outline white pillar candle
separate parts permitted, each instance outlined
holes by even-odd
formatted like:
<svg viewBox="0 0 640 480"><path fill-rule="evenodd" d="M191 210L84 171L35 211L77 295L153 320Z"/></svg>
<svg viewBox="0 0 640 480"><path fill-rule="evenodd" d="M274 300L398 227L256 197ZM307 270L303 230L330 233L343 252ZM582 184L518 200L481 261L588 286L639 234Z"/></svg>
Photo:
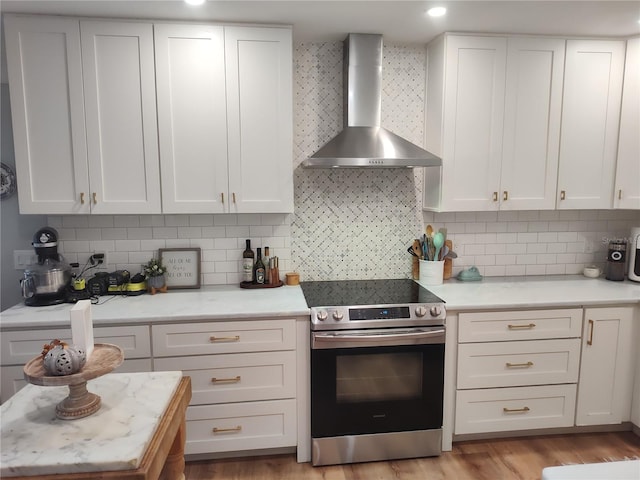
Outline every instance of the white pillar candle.
<svg viewBox="0 0 640 480"><path fill-rule="evenodd" d="M88 361L94 348L94 342L93 327L91 309L91 304L90 300L80 300L71 308L70 312L72 336L72 344L85 350L87 362Z"/></svg>

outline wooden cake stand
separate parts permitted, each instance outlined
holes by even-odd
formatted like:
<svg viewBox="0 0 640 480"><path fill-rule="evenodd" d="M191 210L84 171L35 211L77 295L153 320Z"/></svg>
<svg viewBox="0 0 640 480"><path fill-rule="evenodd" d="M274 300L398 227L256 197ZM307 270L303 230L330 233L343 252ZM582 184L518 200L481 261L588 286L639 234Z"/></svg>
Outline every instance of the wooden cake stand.
<svg viewBox="0 0 640 480"><path fill-rule="evenodd" d="M98 395L88 392L87 387L87 381L98 377L110 372L122 364L124 357L123 351L119 346L111 344L95 344L94 349L89 359L81 370L74 374L63 376L50 376L46 375L43 364L43 357L39 356L32 359L23 368L25 380L35 385L44 386L58 386L69 385L70 395L56 405L56 416L61 419L66 420L78 419L91 415L100 409L101 400Z"/></svg>

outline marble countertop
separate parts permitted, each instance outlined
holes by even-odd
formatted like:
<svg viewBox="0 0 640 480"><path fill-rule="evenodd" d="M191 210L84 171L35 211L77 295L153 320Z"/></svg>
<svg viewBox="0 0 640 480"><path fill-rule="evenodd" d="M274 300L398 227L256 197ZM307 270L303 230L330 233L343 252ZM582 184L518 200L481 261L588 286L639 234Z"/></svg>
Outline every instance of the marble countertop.
<svg viewBox="0 0 640 480"><path fill-rule="evenodd" d="M561 275L557 276L499 277L486 277L480 281L462 282L455 279L451 279L438 286L425 286L432 292L444 300L449 311L488 309L587 306L622 304L640 304L640 284L626 280L622 282L609 281L603 278L589 278L579 275Z"/></svg>
<svg viewBox="0 0 640 480"><path fill-rule="evenodd" d="M309 316L309 311L300 286L285 286L277 288L253 289L243 289L238 286L227 285L206 287L196 290L177 290L152 295L146 294L138 296L104 296L99 298L99 304L92 306L93 326L106 326L118 324L131 324L188 321L202 321L228 319L247 319L266 318L276 316ZM0 329L13 329L62 326L69 326L71 303L44 307L29 307L22 304L18 304L0 313Z"/></svg>
<svg viewBox="0 0 640 480"><path fill-rule="evenodd" d="M91 416L74 420L61 420L56 417L55 406L69 394L68 387L46 387L27 385L1 406L0 435L2 450L0 457L0 477L120 470L131 470L137 468L164 412L169 404L182 376L182 372L153 372L151 373L109 374L88 382L87 387L89 391L100 396L102 402L100 410Z"/></svg>
<svg viewBox="0 0 640 480"><path fill-rule="evenodd" d="M147 294L135 297L117 296L100 297L100 304L92 306L93 326L190 321L204 321L232 319L257 319L278 316L309 316L309 310L300 286L286 286L279 288L252 290L229 285L207 287L197 290L180 290L151 296ZM486 277L480 282L462 282L452 279L439 286L425 286L445 301L449 311L457 311L485 309L590 306L624 304L640 304L640 284L626 280L622 282L607 281L603 278L589 278L579 275L562 276ZM29 307L19 304L0 313L0 330L69 326L69 312L72 306L68 304L46 307Z"/></svg>

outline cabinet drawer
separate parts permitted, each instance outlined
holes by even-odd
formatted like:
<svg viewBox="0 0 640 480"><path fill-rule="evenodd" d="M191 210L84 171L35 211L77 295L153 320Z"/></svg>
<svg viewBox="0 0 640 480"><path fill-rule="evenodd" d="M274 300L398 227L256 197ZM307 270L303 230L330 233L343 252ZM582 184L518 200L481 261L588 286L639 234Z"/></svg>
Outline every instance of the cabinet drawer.
<svg viewBox="0 0 640 480"><path fill-rule="evenodd" d="M576 398L576 384L569 385L558 385L477 390L458 390L456 397L455 434L463 434L535 429L544 428L573 426Z"/></svg>
<svg viewBox="0 0 640 480"><path fill-rule="evenodd" d="M459 389L537 385L565 383L576 383L578 378L580 354L580 338L573 339L539 340L516 342L505 342L460 344L458 348L458 372L457 385Z"/></svg>
<svg viewBox="0 0 640 480"><path fill-rule="evenodd" d="M185 450L186 454L212 453L295 446L296 442L296 404L294 399L285 400L189 407L186 414L187 438Z"/></svg>
<svg viewBox="0 0 640 480"><path fill-rule="evenodd" d="M23 365L15 365L13 366L4 366L0 368L0 402L3 403L20 390L27 383L24 378ZM150 357L145 359L125 359L123 363L112 372L116 373L152 372Z"/></svg>
<svg viewBox="0 0 640 480"><path fill-rule="evenodd" d="M233 402L294 398L296 387L295 351L285 351L283 352L272 352L227 354L208 356L166 358L154 359L154 370L182 370L184 374L191 377L192 393L191 405L228 403Z"/></svg>
<svg viewBox="0 0 640 480"><path fill-rule="evenodd" d="M226 353L251 352L285 350L295 350L295 338L296 328L294 319L281 320L237 321L230 322L218 321L206 323L153 325L152 330L154 357L194 355Z"/></svg>
<svg viewBox="0 0 640 480"><path fill-rule="evenodd" d="M582 309L558 309L550 310L512 311L465 313L459 313L459 342L463 343L472 342L479 342L563 338L580 337L582 328Z"/></svg>
<svg viewBox="0 0 640 480"><path fill-rule="evenodd" d="M72 340L70 327L65 329L35 330L4 331L0 337L1 350L0 354L2 365L22 365L41 353L44 345L56 338L70 342ZM94 342L115 344L123 348L125 359L151 357L149 327L145 325L132 326L102 327L94 328Z"/></svg>

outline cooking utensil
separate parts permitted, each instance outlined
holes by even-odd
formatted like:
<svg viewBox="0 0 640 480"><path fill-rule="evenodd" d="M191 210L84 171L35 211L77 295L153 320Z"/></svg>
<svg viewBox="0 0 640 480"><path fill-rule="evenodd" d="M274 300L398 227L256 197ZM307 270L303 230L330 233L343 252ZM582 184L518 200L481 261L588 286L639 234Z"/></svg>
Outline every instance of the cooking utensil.
<svg viewBox="0 0 640 480"><path fill-rule="evenodd" d="M433 237L433 232L434 232L433 228L429 223L426 227L426 234L429 238Z"/></svg>
<svg viewBox="0 0 640 480"><path fill-rule="evenodd" d="M412 245L407 248L407 252L411 254L413 256L419 256L414 252L413 245Z"/></svg>
<svg viewBox="0 0 640 480"><path fill-rule="evenodd" d="M416 239L415 239L412 246L413 251L416 257L420 258L424 258L421 244L420 240Z"/></svg>
<svg viewBox="0 0 640 480"><path fill-rule="evenodd" d="M445 240L443 234L439 231L434 234L433 240L433 244L435 249L433 257L434 262L439 260L439 255L440 251L444 244Z"/></svg>

